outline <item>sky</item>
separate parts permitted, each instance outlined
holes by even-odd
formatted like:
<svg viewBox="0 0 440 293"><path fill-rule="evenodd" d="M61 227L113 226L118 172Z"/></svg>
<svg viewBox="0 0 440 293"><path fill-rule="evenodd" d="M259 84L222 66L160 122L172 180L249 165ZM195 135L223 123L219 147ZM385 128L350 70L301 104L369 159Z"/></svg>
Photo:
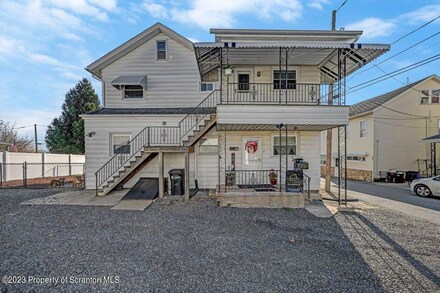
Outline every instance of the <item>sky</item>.
<svg viewBox="0 0 440 293"><path fill-rule="evenodd" d="M65 94L83 77L90 78L98 95L102 96L100 83L84 70L87 65L155 23L159 21L192 41L213 41L213 36L209 34L209 28L250 28L315 30L330 29L332 10L340 7L344 0L223 0L219 1L197 0L146 0L142 1L112 0L0 0L0 119L16 123L20 134L33 138L33 128L28 126L38 125L38 141L43 142L47 125L60 114ZM364 30L359 42L389 44L434 18L440 15L440 0L349 0L338 10L336 28ZM371 65L366 66L367 71L348 77L347 86L351 87L440 53L440 34L432 36L440 31L440 19L393 44L390 51L375 61L376 64L426 38L431 37L413 48L375 67ZM388 80L347 95L347 104L352 104L394 89L432 74L440 74L438 60Z"/></svg>

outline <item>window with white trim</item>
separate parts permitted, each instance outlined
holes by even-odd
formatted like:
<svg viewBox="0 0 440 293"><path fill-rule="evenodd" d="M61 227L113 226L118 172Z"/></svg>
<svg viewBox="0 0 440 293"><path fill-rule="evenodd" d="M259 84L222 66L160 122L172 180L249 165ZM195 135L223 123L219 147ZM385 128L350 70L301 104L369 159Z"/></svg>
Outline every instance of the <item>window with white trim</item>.
<svg viewBox="0 0 440 293"><path fill-rule="evenodd" d="M362 138L366 138L367 132L367 121L365 120L361 120L359 123L359 137Z"/></svg>
<svg viewBox="0 0 440 293"><path fill-rule="evenodd" d="M274 70L273 73L273 88L276 89L296 89L296 78L297 78L296 74L296 70L288 70L286 74L286 71Z"/></svg>
<svg viewBox="0 0 440 293"><path fill-rule="evenodd" d="M214 90L214 83L212 82L201 82L200 85L200 91L203 92L209 92Z"/></svg>
<svg viewBox="0 0 440 293"><path fill-rule="evenodd" d="M440 133L440 119L437 119L438 131L439 135Z"/></svg>
<svg viewBox="0 0 440 293"><path fill-rule="evenodd" d="M320 165L321 164L322 165L326 165L326 155L321 155Z"/></svg>
<svg viewBox="0 0 440 293"><path fill-rule="evenodd" d="M167 58L167 42L165 41L157 41L156 46L157 51L156 58L159 60L166 60Z"/></svg>
<svg viewBox="0 0 440 293"><path fill-rule="evenodd" d="M280 144L280 137L278 136L273 136L272 139L272 155L274 156L281 155L285 155L286 153L286 137L284 136L281 137L281 147ZM290 155L297 155L297 137L290 134L287 138L287 154Z"/></svg>
<svg viewBox="0 0 440 293"><path fill-rule="evenodd" d="M209 138L205 139L201 139L199 143L199 153L202 154L217 154L218 152L218 138Z"/></svg>
<svg viewBox="0 0 440 293"><path fill-rule="evenodd" d="M440 104L440 89L431 89L429 90L421 90L420 95L420 103L423 104Z"/></svg>
<svg viewBox="0 0 440 293"><path fill-rule="evenodd" d="M144 97L144 90L142 86L138 85L124 85L126 86L122 86L122 91L124 100L125 99L143 99Z"/></svg>
<svg viewBox="0 0 440 293"><path fill-rule="evenodd" d="M131 134L112 134L111 137L111 154L130 154L130 145L128 145L131 139Z"/></svg>

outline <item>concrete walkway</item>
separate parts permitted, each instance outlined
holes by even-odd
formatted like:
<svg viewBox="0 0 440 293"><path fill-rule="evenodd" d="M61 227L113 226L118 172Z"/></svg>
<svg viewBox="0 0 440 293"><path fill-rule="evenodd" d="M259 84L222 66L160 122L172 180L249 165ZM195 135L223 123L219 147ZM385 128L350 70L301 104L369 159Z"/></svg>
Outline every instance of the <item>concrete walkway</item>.
<svg viewBox="0 0 440 293"><path fill-rule="evenodd" d="M391 199L385 198L380 197L368 194L351 190L347 190L347 195L349 199L358 199L361 201L381 207L389 209L412 217L416 217L427 221L434 224L440 225L440 211L438 211L422 207L412 204L406 203ZM332 182L331 187L332 193L337 194L337 185ZM324 180L321 180L322 185L322 189ZM350 203L352 205L354 204Z"/></svg>

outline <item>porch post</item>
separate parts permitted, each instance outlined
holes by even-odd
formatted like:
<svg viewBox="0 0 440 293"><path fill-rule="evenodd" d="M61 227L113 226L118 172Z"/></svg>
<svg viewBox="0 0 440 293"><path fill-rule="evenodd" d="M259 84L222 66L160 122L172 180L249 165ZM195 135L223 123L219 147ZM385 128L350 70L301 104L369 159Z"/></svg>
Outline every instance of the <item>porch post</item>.
<svg viewBox="0 0 440 293"><path fill-rule="evenodd" d="M436 170L436 143L431 143L431 172L431 176L435 176L437 175Z"/></svg>
<svg viewBox="0 0 440 293"><path fill-rule="evenodd" d="M161 150L159 153L159 197L162 198L164 197L164 192L165 194L164 187L164 154Z"/></svg>
<svg viewBox="0 0 440 293"><path fill-rule="evenodd" d="M187 150L185 153L185 191L184 200L187 201L189 200L190 196L190 192L189 183L190 183L189 176L190 178L189 169L189 153Z"/></svg>

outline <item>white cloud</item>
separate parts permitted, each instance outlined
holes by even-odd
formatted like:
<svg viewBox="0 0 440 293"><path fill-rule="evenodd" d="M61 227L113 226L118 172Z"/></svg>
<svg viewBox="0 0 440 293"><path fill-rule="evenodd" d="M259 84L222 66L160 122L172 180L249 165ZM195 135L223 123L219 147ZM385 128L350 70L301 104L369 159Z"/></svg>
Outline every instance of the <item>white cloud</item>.
<svg viewBox="0 0 440 293"><path fill-rule="evenodd" d="M49 3L59 8L69 10L74 13L82 15L91 16L98 20L103 21L108 21L108 14L104 11L114 11L116 8L116 1L114 0L53 0L48 0Z"/></svg>
<svg viewBox="0 0 440 293"><path fill-rule="evenodd" d="M323 10L323 5L328 4L329 2L329 0L317 0L313 1L310 1L308 4L309 7L319 10Z"/></svg>
<svg viewBox="0 0 440 293"><path fill-rule="evenodd" d="M152 3L143 3L143 7L154 17L159 18L168 18L168 13L166 7L160 4Z"/></svg>
<svg viewBox="0 0 440 293"><path fill-rule="evenodd" d="M171 1L162 1L162 3L156 3L149 1L144 2L144 7L153 17L169 18L182 23L199 26L203 28L216 27L230 27L237 23L239 15L250 14L254 15L260 19L275 19L280 18L286 22L292 22L297 20L301 17L302 7L300 0L283 1L285 0L274 0L270 1L262 0L234 0L212 1L208 3L204 0L188 0L188 8L181 8L178 3Z"/></svg>
<svg viewBox="0 0 440 293"><path fill-rule="evenodd" d="M427 22L431 20L440 15L440 4L437 4L433 5L428 5L420 8L412 12L404 14L400 17L413 24L416 23L423 22ZM440 23L439 19L435 22Z"/></svg>
<svg viewBox="0 0 440 293"><path fill-rule="evenodd" d="M368 39L378 37L388 36L388 35L392 34L396 27L396 25L393 21L376 18L370 17L372 18L367 18L355 23L350 24L344 27L349 30L362 30L363 32L362 37Z"/></svg>

